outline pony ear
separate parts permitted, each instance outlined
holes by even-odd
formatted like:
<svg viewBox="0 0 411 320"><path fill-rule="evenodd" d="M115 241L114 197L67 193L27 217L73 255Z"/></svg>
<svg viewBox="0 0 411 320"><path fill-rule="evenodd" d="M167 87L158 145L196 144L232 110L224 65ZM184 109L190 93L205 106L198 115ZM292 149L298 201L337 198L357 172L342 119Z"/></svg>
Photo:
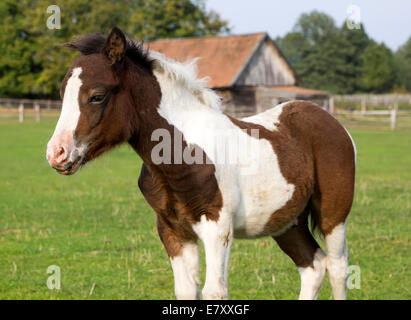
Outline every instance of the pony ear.
<svg viewBox="0 0 411 320"><path fill-rule="evenodd" d="M112 66L113 65L121 61L124 57L127 45L126 38L123 32L118 28L114 27L107 38L104 48L104 52L110 61Z"/></svg>

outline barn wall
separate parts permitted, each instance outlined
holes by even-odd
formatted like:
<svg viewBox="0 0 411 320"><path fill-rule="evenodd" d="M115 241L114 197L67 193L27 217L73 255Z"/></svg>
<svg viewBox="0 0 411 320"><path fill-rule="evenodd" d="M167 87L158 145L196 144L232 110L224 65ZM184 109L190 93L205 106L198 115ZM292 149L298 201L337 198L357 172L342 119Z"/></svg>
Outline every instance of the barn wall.
<svg viewBox="0 0 411 320"><path fill-rule="evenodd" d="M295 93L286 91L282 91L271 88L263 87L257 87L256 92L257 90L257 101L256 112L262 112L284 102L293 100L297 99Z"/></svg>
<svg viewBox="0 0 411 320"><path fill-rule="evenodd" d="M222 107L223 111L235 117L239 118L247 116L256 113L256 108L257 104L256 99L256 87L233 87L228 89L222 89L216 90L218 94L222 97Z"/></svg>
<svg viewBox="0 0 411 320"><path fill-rule="evenodd" d="M264 86L287 85L294 85L298 82L291 69L269 40L265 40L260 46L254 54L248 64L239 77L234 85L243 86L247 85L250 86L266 85Z"/></svg>
<svg viewBox="0 0 411 320"><path fill-rule="evenodd" d="M324 109L329 110L329 104L330 96L326 95L315 95L301 94L291 91L272 88L263 87L259 87L256 89L257 103L257 112L261 112L266 110L276 105L287 101L296 100L308 100L313 102L317 104Z"/></svg>

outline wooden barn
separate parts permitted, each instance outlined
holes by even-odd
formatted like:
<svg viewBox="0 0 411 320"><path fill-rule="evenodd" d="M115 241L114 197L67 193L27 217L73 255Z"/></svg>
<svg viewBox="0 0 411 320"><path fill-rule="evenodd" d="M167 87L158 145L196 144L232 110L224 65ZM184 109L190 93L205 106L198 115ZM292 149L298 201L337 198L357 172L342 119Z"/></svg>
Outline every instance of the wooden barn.
<svg viewBox="0 0 411 320"><path fill-rule="evenodd" d="M228 113L237 117L248 116L265 110L277 104L294 99L311 100L329 111L332 103L331 97L327 92L299 87L302 83L295 71L267 33L259 33L255 34L238 35L230 36L161 40L147 43L150 50L158 51L169 57L181 62L199 57L198 64L199 77L209 77L208 85L219 93L223 100L223 109Z"/></svg>

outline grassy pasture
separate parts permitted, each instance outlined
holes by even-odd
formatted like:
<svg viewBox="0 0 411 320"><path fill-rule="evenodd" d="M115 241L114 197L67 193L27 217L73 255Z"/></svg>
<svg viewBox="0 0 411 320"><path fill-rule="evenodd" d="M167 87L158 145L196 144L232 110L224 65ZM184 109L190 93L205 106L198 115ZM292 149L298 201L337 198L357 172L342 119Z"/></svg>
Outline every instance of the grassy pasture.
<svg viewBox="0 0 411 320"><path fill-rule="evenodd" d="M173 299L173 279L170 263L155 230L155 215L138 190L137 181L142 160L127 146L122 146L89 164L74 176L66 177L58 175L48 165L45 159L46 144L56 124L56 116L46 116L37 124L29 113L23 124L19 124L14 116L0 116L0 299ZM358 265L361 269L361 289L348 290L348 299L410 299L410 248L409 244L411 201L411 131L368 131L350 130L358 148L358 169L355 200L349 220L347 234L350 251L350 265ZM297 270L291 261L277 246L270 237L256 240L235 240L231 254L229 283L231 299L294 299L298 297L299 279ZM46 285L48 275L46 270L52 264L61 268L61 290L49 290ZM326 277L319 299L331 299L331 288ZM202 280L203 284L205 266L202 258Z"/></svg>

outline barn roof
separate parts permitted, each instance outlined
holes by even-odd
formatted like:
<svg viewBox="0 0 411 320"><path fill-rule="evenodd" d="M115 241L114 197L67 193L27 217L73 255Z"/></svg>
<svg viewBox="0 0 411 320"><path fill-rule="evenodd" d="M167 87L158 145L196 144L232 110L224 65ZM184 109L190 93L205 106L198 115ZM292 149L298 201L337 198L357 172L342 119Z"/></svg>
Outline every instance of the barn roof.
<svg viewBox="0 0 411 320"><path fill-rule="evenodd" d="M183 62L198 57L200 58L197 63L198 67L198 74L199 78L206 77L210 78L208 85L215 88L220 87L229 87L234 85L240 74L245 68L253 55L263 41L270 37L265 33L254 33L256 34L234 35L219 37L209 37L161 40L149 42L147 47L151 50L159 52L178 61ZM286 61L284 57L276 46L280 55ZM291 71L295 74L294 70L290 67Z"/></svg>

